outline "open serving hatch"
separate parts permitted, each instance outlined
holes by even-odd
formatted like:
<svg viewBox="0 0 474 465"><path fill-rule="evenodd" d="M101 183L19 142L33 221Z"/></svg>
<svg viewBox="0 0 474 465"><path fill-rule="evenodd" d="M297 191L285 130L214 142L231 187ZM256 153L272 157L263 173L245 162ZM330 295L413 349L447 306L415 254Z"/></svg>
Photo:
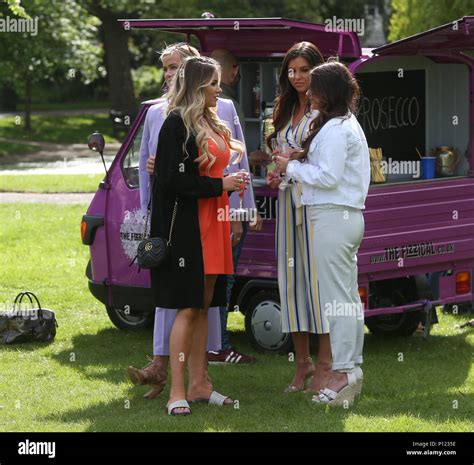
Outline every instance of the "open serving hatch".
<svg viewBox="0 0 474 465"><path fill-rule="evenodd" d="M239 58L259 57L264 58L276 57L281 58L294 43L305 40L316 44L324 56L338 56L345 59L358 59L361 54L361 48L357 34L353 32L343 31L330 32L326 26L319 24L282 18L206 18L204 19L124 19L119 21L123 23L124 28L137 29L158 29L168 32L185 34L189 42L191 35L196 36L200 44L200 50L203 55L209 55L215 48L225 48Z"/></svg>
<svg viewBox="0 0 474 465"><path fill-rule="evenodd" d="M458 20L429 30L374 49L372 52L378 55L402 55L422 54L428 56L432 55L436 56L442 53L462 53L466 51L474 50L474 16L466 16Z"/></svg>
<svg viewBox="0 0 474 465"><path fill-rule="evenodd" d="M413 163L418 160L417 150L426 154L438 146L454 146L460 154L474 156L474 105L469 101L474 91L474 58L468 54L474 49L474 16L467 16L458 20L375 49L368 55L362 52L358 36L355 32L332 30L325 25L282 18L212 18L190 19L121 19L124 29L159 30L178 34L177 40L190 40L194 36L198 41L202 55L210 55L215 48L226 48L239 59L241 75L237 93L245 117L242 123L249 153L261 145L263 132L262 109L273 102L277 92L279 71L284 54L294 43L305 40L314 43L325 57L336 56L347 64L356 73L362 89L362 99L359 118L371 147L381 147L386 158ZM455 175L462 176L470 174L474 161L463 156ZM412 175L403 176L394 175L388 179L392 182L414 180ZM404 70L404 79L399 79L399 69Z"/></svg>

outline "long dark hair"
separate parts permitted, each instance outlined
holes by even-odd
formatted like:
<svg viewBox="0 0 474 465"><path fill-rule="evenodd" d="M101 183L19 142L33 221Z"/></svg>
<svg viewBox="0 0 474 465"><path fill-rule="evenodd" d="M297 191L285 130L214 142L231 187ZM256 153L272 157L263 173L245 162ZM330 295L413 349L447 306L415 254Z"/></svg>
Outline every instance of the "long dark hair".
<svg viewBox="0 0 474 465"><path fill-rule="evenodd" d="M311 70L311 84L310 88L313 95L318 97L319 103L319 115L310 123L309 134L303 143L303 151L294 158L305 158L309 149L311 142L324 125L329 120L336 117L348 117L348 112L356 113L358 103L360 96L360 88L354 76L344 64L334 60L327 60L329 61L317 66Z"/></svg>
<svg viewBox="0 0 474 465"><path fill-rule="evenodd" d="M274 132L269 135L266 141L268 146L271 147L271 141L282 128L287 124L291 117L293 108L295 104L299 104L298 93L291 84L288 77L289 63L294 59L301 57L305 59L311 68L324 62L323 56L315 45L309 42L304 41L295 44L288 50L284 58L279 78L280 93L275 100L273 115ZM309 112L310 106L308 101L307 111Z"/></svg>

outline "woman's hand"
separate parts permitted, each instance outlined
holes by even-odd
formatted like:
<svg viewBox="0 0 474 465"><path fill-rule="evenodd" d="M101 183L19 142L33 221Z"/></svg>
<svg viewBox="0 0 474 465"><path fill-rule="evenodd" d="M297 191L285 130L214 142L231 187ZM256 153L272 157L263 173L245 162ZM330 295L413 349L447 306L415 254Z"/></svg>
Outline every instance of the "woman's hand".
<svg viewBox="0 0 474 465"><path fill-rule="evenodd" d="M243 182L243 178L240 174L239 172L235 173L230 174L223 178L223 190L226 191L236 191L240 190L240 187Z"/></svg>
<svg viewBox="0 0 474 465"><path fill-rule="evenodd" d="M287 158L280 156L275 155L274 157L273 155L273 159L276 165L279 172L281 173L285 173L287 168L287 166L290 160Z"/></svg>
<svg viewBox="0 0 474 465"><path fill-rule="evenodd" d="M274 171L271 171L267 173L266 180L268 186L272 188L278 188L282 180L279 173L278 173Z"/></svg>
<svg viewBox="0 0 474 465"><path fill-rule="evenodd" d="M154 173L155 156L151 155L150 155L146 163L146 170L149 175L153 175Z"/></svg>
<svg viewBox="0 0 474 465"><path fill-rule="evenodd" d="M298 149L290 149L290 150L287 154L287 158L289 158L291 160L297 159L301 158L299 156L304 150L300 148L296 148Z"/></svg>

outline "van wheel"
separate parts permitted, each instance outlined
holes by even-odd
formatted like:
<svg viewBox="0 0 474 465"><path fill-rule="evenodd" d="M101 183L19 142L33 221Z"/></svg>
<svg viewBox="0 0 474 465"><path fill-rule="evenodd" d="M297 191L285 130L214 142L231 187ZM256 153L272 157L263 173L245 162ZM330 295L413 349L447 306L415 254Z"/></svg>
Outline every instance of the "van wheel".
<svg viewBox="0 0 474 465"><path fill-rule="evenodd" d="M245 307L245 326L246 332L251 344L257 351L288 354L292 349L293 345L290 333L281 332L281 313L279 293L275 290L262 290L253 295Z"/></svg>
<svg viewBox="0 0 474 465"><path fill-rule="evenodd" d="M129 330L139 330L151 327L154 323L154 312L139 314L131 314L127 312L121 308L115 308L110 306L106 306L107 313L110 319L115 326L120 329Z"/></svg>
<svg viewBox="0 0 474 465"><path fill-rule="evenodd" d="M406 337L410 336L417 330L420 321L423 321L424 315L423 310L418 310L402 313L381 315L367 318L365 319L365 323L373 335L380 336L388 336L397 337L401 336Z"/></svg>

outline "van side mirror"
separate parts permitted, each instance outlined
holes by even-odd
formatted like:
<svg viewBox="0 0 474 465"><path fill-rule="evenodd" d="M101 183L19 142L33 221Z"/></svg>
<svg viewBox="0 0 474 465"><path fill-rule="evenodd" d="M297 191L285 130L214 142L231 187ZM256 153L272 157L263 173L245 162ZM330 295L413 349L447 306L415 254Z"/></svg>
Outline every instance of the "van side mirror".
<svg viewBox="0 0 474 465"><path fill-rule="evenodd" d="M105 146L105 142L104 138L101 133L100 133L96 131L97 132L95 132L89 136L88 142L88 146L91 150L95 152L99 152L100 155L103 163L106 175L106 182L108 179L108 172L103 154L103 153Z"/></svg>
<svg viewBox="0 0 474 465"><path fill-rule="evenodd" d="M101 133L97 132L95 132L89 136L88 143L88 147L93 151L98 152L102 155L105 146L105 142L104 138Z"/></svg>

